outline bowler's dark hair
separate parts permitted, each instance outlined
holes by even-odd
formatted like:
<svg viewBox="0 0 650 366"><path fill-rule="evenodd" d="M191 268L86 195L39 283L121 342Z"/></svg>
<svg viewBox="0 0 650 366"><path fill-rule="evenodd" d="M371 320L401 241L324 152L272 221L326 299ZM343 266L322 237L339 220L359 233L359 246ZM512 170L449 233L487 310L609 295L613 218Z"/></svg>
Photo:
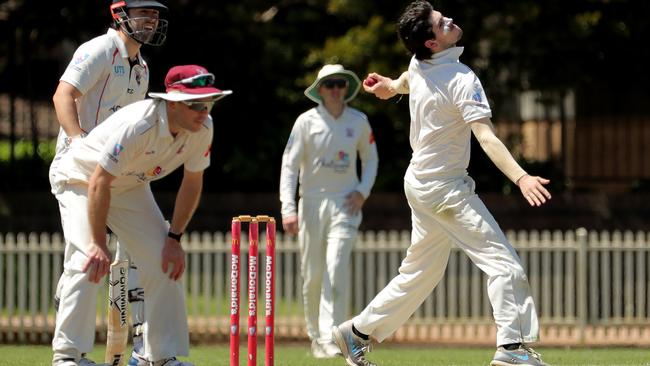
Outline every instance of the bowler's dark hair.
<svg viewBox="0 0 650 366"><path fill-rule="evenodd" d="M433 52L424 45L425 41L435 39L435 35L432 29L433 25L431 19L431 15L434 9L431 4L426 1L417 0L407 6L400 17L398 23L398 35L407 49L415 55L416 59L421 60L431 58Z"/></svg>

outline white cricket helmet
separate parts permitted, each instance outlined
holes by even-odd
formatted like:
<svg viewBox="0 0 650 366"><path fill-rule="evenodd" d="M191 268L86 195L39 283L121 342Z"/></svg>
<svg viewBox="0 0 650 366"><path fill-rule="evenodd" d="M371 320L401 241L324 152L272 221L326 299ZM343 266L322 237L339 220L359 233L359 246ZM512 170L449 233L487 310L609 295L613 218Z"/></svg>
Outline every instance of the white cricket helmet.
<svg viewBox="0 0 650 366"><path fill-rule="evenodd" d="M129 17L128 9L140 8L153 9L157 10L161 13L166 12L169 8L159 1L147 0L114 0L110 8L111 14L115 22L116 27L123 30L126 34L139 43L155 46L160 46L165 42L168 25L168 20L160 18L156 19L156 24L155 28L151 28L151 18L145 17Z"/></svg>

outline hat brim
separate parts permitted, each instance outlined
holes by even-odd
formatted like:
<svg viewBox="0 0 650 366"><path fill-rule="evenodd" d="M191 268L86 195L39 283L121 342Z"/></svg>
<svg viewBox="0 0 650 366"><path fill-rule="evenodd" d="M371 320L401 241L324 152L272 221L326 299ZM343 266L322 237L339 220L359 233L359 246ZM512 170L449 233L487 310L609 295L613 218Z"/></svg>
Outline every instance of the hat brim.
<svg viewBox="0 0 650 366"><path fill-rule="evenodd" d="M193 94L173 91L168 93L155 93L151 92L147 94L152 98L158 98L176 102L183 101L198 99L209 98L213 98L215 101L232 94L232 90L220 90L220 91L205 93L197 94Z"/></svg>
<svg viewBox="0 0 650 366"><path fill-rule="evenodd" d="M317 103L321 103L322 99L318 92L318 88L321 81L327 78L331 78L333 76L340 76L344 78L348 81L348 90L344 98L344 102L348 102L355 98L361 87L361 83L359 79L355 73L351 71L347 70L342 70L337 72L325 75L320 78L316 80L306 89L304 93L308 98Z"/></svg>

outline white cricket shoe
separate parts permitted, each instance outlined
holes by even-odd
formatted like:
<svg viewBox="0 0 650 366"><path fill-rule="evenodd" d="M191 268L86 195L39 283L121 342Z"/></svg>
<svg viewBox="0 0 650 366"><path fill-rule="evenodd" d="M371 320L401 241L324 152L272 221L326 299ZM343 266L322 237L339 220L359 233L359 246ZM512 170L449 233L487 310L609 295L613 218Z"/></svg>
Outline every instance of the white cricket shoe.
<svg viewBox="0 0 650 366"><path fill-rule="evenodd" d="M332 358L343 355L338 346L332 341L320 345L322 346L321 347L327 356Z"/></svg>
<svg viewBox="0 0 650 366"><path fill-rule="evenodd" d="M183 362L178 360L174 357L173 357L158 361L152 363L152 366L194 366L194 364L187 362Z"/></svg>
<svg viewBox="0 0 650 366"><path fill-rule="evenodd" d="M148 366L151 364L148 360L138 353L134 349L128 361L127 366Z"/></svg>
<svg viewBox="0 0 650 366"><path fill-rule="evenodd" d="M349 366L378 366L365 358L365 354L371 351L371 341L362 339L353 333L352 326L352 320L349 320L337 326L333 326L332 331L333 338L340 351Z"/></svg>
<svg viewBox="0 0 650 366"><path fill-rule="evenodd" d="M311 344L312 357L319 359L334 358L342 355L337 345L332 341L325 343L320 343L316 340L313 340Z"/></svg>
<svg viewBox="0 0 650 366"><path fill-rule="evenodd" d="M53 361L52 366L78 366L78 363L73 359L59 359L61 360Z"/></svg>
<svg viewBox="0 0 650 366"><path fill-rule="evenodd" d="M53 361L52 365L55 366L110 366L109 364L101 363L103 364L98 364L91 360L85 357L82 357L78 362L73 358L66 358Z"/></svg>
<svg viewBox="0 0 650 366"><path fill-rule="evenodd" d="M498 347L490 366L548 366L542 360L540 354L524 344L523 343L520 347L514 350L507 350L502 347Z"/></svg>
<svg viewBox="0 0 650 366"><path fill-rule="evenodd" d="M85 357L83 357L79 360L78 365L79 366L111 366L108 364L104 363L98 364L91 360Z"/></svg>
<svg viewBox="0 0 650 366"><path fill-rule="evenodd" d="M319 359L329 358L322 346L322 345L317 342L318 341L314 339L311 343L311 352L313 357Z"/></svg>

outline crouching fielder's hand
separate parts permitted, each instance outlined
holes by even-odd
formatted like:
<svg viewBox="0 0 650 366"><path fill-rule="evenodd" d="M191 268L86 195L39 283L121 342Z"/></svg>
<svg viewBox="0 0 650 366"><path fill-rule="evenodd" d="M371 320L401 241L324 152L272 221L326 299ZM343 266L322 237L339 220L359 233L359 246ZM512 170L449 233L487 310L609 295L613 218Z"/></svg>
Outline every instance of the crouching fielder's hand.
<svg viewBox="0 0 650 366"><path fill-rule="evenodd" d="M185 268L185 253L180 243L174 239L170 238L167 238L162 252L162 271L167 274L169 269L169 278L175 281L181 277ZM171 263L171 269L168 267Z"/></svg>
<svg viewBox="0 0 650 366"><path fill-rule="evenodd" d="M87 259L82 269L83 272L89 274L88 279L90 282L97 283L110 271L110 253L106 245L101 245L91 242L88 247L87 254Z"/></svg>

